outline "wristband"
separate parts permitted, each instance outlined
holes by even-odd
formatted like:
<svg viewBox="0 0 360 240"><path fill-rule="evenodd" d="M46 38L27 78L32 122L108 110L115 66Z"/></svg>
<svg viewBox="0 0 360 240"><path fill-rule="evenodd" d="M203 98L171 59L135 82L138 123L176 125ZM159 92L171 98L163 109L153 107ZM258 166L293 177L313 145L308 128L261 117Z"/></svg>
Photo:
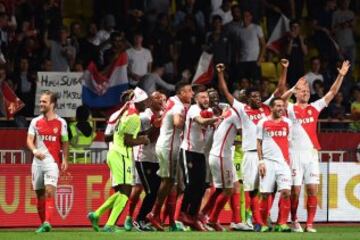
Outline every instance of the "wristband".
<svg viewBox="0 0 360 240"><path fill-rule="evenodd" d="M265 163L265 161L263 160L259 160L258 165L258 166Z"/></svg>
<svg viewBox="0 0 360 240"><path fill-rule="evenodd" d="M32 151L33 155L35 155L39 152L38 151L37 149L33 149Z"/></svg>

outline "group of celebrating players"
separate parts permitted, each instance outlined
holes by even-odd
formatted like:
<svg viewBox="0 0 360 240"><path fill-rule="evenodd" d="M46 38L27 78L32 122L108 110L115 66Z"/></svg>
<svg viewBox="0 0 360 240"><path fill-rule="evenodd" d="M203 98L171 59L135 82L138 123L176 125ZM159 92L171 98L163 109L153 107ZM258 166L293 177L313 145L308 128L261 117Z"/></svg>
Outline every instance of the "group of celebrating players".
<svg viewBox="0 0 360 240"><path fill-rule="evenodd" d="M247 89L235 98L229 91L224 77L225 65L217 64L218 87L229 103L220 103L218 91L201 85L193 86L189 83L179 82L176 86L176 95L168 98L160 92L153 92L149 97L140 87L123 94L124 106L110 117L105 133L105 139L109 144L107 163L111 173L114 193L97 209L87 215L94 230L99 232L99 219L108 209L112 210L102 231L109 232L123 231L116 226L118 218L128 204L128 214L124 223L125 230L130 231L133 227L140 231L164 231L164 224L168 217L169 231L183 231L190 228L197 231L226 231L219 221L219 216L228 200L232 211L232 218L229 228L234 230L267 232L273 230L269 216L276 191L280 193L278 216L274 230L280 232L296 231L300 232L304 231L297 219L299 196L302 184L306 184L307 200L307 217L305 232L316 232L313 223L317 207L317 190L319 182L319 165L318 152L320 148L316 132L319 113L327 106L337 93L350 67L349 61L344 61L338 71L338 76L324 97L309 104L310 92L306 79L301 78L293 88L286 90L286 74L289 62L283 58L280 78L276 90L268 100L261 102L260 91L253 88ZM54 196L59 175L58 162L64 172L67 168L67 141L66 122L55 113L56 97L52 92L45 92L40 99L41 116L33 119L29 127L27 143L34 156L32 171L33 187L37 194L39 215L42 223L37 232L47 232L51 230L50 222L54 207ZM134 213L140 194L144 189L145 193L138 215L134 218ZM286 225L291 211L292 228ZM295 104L288 100L295 93ZM207 201L203 199L207 189L209 189ZM241 212L241 199L246 203ZM181 207L176 212L177 202ZM64 155L60 154L61 144Z"/></svg>

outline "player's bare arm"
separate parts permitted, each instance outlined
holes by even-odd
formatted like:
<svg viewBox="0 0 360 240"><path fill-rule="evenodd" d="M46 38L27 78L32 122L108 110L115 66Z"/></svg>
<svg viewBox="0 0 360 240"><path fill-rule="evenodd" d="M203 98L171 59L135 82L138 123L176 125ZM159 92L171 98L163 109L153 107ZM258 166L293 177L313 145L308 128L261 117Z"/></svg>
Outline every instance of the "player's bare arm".
<svg viewBox="0 0 360 240"><path fill-rule="evenodd" d="M27 137L27 145L29 149L37 159L42 160L45 158L45 155L37 149L36 148L34 142L35 138L36 137L30 134L28 134Z"/></svg>
<svg viewBox="0 0 360 240"><path fill-rule="evenodd" d="M125 134L124 137L124 141L125 145L130 147L140 145L146 145L150 143L150 141L147 135L139 135L135 138L133 138L133 135L129 134Z"/></svg>
<svg viewBox="0 0 360 240"><path fill-rule="evenodd" d="M183 129L185 121L185 118L180 114L175 114L173 118L173 122L175 127L179 129Z"/></svg>
<svg viewBox="0 0 360 240"><path fill-rule="evenodd" d="M62 147L63 157L62 161L61 168L62 171L66 171L68 168L68 163L69 147L69 143L70 142L66 141L62 143Z"/></svg>
<svg viewBox="0 0 360 240"><path fill-rule="evenodd" d="M213 125L215 123L219 120L223 118L224 117L216 117L206 118L199 116L197 117L195 117L194 120L199 124L203 126Z"/></svg>
<svg viewBox="0 0 360 240"><path fill-rule="evenodd" d="M278 97L283 95L286 89L287 72L289 65L289 61L286 59L281 59L280 62L281 67L281 71L277 87L274 92L274 96L277 97Z"/></svg>
<svg viewBox="0 0 360 240"><path fill-rule="evenodd" d="M302 77L303 78L300 78L297 82L292 88L287 90L284 94L283 93L281 97L285 102L286 104L290 98L294 93L295 95L296 90L301 86L307 84L307 83L306 79Z"/></svg>
<svg viewBox="0 0 360 240"><path fill-rule="evenodd" d="M233 95L229 92L224 76L225 65L221 63L220 63L216 65L216 67L218 78L218 84L219 90L223 93L227 100L230 104L231 105L233 105L234 101L234 99Z"/></svg>
<svg viewBox="0 0 360 240"><path fill-rule="evenodd" d="M349 69L351 65L349 61L347 61L347 60L343 62L341 68L338 68L338 75L335 81L328 92L326 94L324 97L326 104L328 105L332 100L338 92L341 86L344 79L344 77L348 72Z"/></svg>
<svg viewBox="0 0 360 240"><path fill-rule="evenodd" d="M260 177L264 177L266 174L266 169L263 158L262 147L262 141L261 139L257 139L257 150L259 161L259 173Z"/></svg>

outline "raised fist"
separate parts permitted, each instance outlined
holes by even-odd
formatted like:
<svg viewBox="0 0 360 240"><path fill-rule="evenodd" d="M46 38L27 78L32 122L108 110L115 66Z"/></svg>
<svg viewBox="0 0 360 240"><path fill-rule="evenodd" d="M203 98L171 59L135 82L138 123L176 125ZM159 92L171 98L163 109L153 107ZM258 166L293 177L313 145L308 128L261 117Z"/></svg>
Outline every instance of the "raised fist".
<svg viewBox="0 0 360 240"><path fill-rule="evenodd" d="M225 69L225 65L222 63L220 63L216 65L216 70L219 72L223 72Z"/></svg>

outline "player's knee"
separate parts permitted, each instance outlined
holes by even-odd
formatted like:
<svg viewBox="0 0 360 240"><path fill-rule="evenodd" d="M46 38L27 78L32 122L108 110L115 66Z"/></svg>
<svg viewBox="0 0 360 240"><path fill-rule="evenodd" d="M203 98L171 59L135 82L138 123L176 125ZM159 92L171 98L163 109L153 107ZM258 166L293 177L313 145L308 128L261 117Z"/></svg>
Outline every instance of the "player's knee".
<svg viewBox="0 0 360 240"><path fill-rule="evenodd" d="M233 192L233 188L227 188L223 190L223 194L227 196L231 196Z"/></svg>
<svg viewBox="0 0 360 240"><path fill-rule="evenodd" d="M54 194L55 192L53 188L46 188L45 192L45 196L46 198L50 198L54 197Z"/></svg>
<svg viewBox="0 0 360 240"><path fill-rule="evenodd" d="M286 199L290 197L291 193L290 190L285 189L281 191L281 196Z"/></svg>

